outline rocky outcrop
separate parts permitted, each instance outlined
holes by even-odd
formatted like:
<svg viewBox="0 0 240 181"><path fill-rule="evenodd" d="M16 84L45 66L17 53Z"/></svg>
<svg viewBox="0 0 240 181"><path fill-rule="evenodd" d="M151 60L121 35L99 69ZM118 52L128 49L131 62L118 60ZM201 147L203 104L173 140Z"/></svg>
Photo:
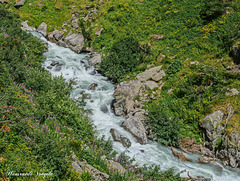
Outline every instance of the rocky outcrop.
<svg viewBox="0 0 240 181"><path fill-rule="evenodd" d="M123 146L129 148L131 145L131 143L129 139L121 135L120 134L117 130L112 128L110 131L115 142L116 141L122 143Z"/></svg>
<svg viewBox="0 0 240 181"><path fill-rule="evenodd" d="M235 168L238 167L240 167L240 134L235 131L232 133L227 135L222 138L222 143L221 148L217 151L216 155L219 159L224 160L225 160L225 164Z"/></svg>
<svg viewBox="0 0 240 181"><path fill-rule="evenodd" d="M226 131L227 124L228 122L232 117L235 111L231 108L229 108L229 112L226 116L222 111L219 110L207 116L203 121L201 125L205 132L205 136L207 141L205 144L211 151L212 155L208 154L203 154L211 157L215 157L221 160L224 165L228 165L235 168L240 167L240 135L236 130L230 133ZM202 162L204 162L203 159Z"/></svg>
<svg viewBox="0 0 240 181"><path fill-rule="evenodd" d="M101 172L100 171L89 164L84 160L85 161L79 161L75 155L72 156L73 160L72 165L73 167L76 171L77 172L81 174L84 172L88 172L92 175L92 179L94 180L98 180L99 181L104 180L109 178L109 175L105 173Z"/></svg>
<svg viewBox="0 0 240 181"><path fill-rule="evenodd" d="M206 137L208 141L207 145L211 150L215 150L216 144L219 139L221 139L222 136L224 132L224 128L222 124L221 124L223 120L224 113L219 110L207 116L202 122L201 126L204 128Z"/></svg>
<svg viewBox="0 0 240 181"><path fill-rule="evenodd" d="M133 80L122 82L115 87L115 91L113 95L115 99L113 100L112 104L112 108L117 116L123 116L127 119L120 125L123 127L133 135L137 140L141 144L147 144L147 137L153 139L152 135L148 134L152 131L145 128L144 122L146 118L145 115L145 110L142 109L142 103L148 101L149 98L154 99L156 93L154 90L155 88L160 89L163 84L161 80L166 75L164 71L160 69L163 67L159 66L151 68L152 64L147 70L137 75L136 78L138 80ZM149 90L151 90L153 94L149 94Z"/></svg>
<svg viewBox="0 0 240 181"><path fill-rule="evenodd" d="M47 24L44 22L42 22L37 29L37 32L41 33L45 38L47 35Z"/></svg>

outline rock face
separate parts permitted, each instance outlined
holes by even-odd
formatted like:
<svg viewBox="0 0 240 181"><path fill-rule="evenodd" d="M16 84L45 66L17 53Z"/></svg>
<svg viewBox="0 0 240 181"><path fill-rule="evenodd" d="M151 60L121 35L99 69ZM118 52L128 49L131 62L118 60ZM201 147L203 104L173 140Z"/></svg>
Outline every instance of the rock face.
<svg viewBox="0 0 240 181"><path fill-rule="evenodd" d="M123 127L133 135L137 140L140 144L147 144L147 140L146 131L144 126L141 121L138 117L130 117L126 119L121 125Z"/></svg>
<svg viewBox="0 0 240 181"><path fill-rule="evenodd" d="M26 0L21 0L19 1L17 0L15 5L13 6L17 8L24 5L25 1Z"/></svg>
<svg viewBox="0 0 240 181"><path fill-rule="evenodd" d="M240 167L240 135L235 130L234 132L230 134L227 136L223 137L222 142L221 150L218 152L217 153L217 157L223 160L227 160L227 164L231 166L232 167L237 168L235 167Z"/></svg>
<svg viewBox="0 0 240 181"><path fill-rule="evenodd" d="M129 139L119 134L119 132L115 129L112 128L110 131L115 142L116 141L122 143L125 148L126 146L128 149L131 145L131 143Z"/></svg>
<svg viewBox="0 0 240 181"><path fill-rule="evenodd" d="M205 152L204 154L205 150L201 151L204 155L212 157L212 156L216 156L217 158L221 160L224 165L228 165L235 168L240 167L240 135L236 130L230 133L225 131L226 126L227 128L227 123L232 117L235 111L231 108L229 108L229 112L227 116L224 117L224 113L219 110L207 116L203 121L201 126L202 126L205 131L205 135L207 140L206 146L211 150L212 150L212 155L210 155L208 150L206 154ZM206 162L203 159L202 157L202 162ZM223 120L225 120L225 122L223 125Z"/></svg>
<svg viewBox="0 0 240 181"><path fill-rule="evenodd" d="M137 79L142 82L146 81L151 79L155 81L159 81L166 75L164 70L161 70L162 66L159 66L152 68L145 71L137 75Z"/></svg>
<svg viewBox="0 0 240 181"><path fill-rule="evenodd" d="M139 91L142 86L141 82L137 80L130 80L132 81L123 82L119 84L115 87L115 91L113 95L115 98L114 102L112 104L113 109L116 115L119 116L123 116L132 111L133 110L134 100L138 95Z"/></svg>
<svg viewBox="0 0 240 181"><path fill-rule="evenodd" d="M89 172L92 176L93 180L97 180L99 181L104 180L109 178L109 175L105 173L101 172L97 169L92 166L85 161L79 161L75 155L72 156L72 157L74 161L72 163L73 168L79 173L82 174L84 172Z"/></svg>
<svg viewBox="0 0 240 181"><path fill-rule="evenodd" d="M223 120L224 113L219 110L207 116L203 121L201 126L205 129L206 133L206 136L209 141L209 145L210 149L215 150L216 144L219 138L220 140L224 131L224 127L221 124Z"/></svg>
<svg viewBox="0 0 240 181"><path fill-rule="evenodd" d="M37 32L41 33L45 38L47 34L47 25L44 21L43 23L41 23L37 29Z"/></svg>

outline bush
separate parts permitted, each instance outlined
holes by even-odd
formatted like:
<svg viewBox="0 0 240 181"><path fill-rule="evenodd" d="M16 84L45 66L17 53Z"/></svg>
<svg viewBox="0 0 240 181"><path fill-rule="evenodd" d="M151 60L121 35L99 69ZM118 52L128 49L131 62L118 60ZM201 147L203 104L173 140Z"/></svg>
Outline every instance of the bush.
<svg viewBox="0 0 240 181"><path fill-rule="evenodd" d="M217 18L222 15L225 11L224 6L224 4L222 0L204 0L204 5L202 11L200 13L200 17L207 22L209 22Z"/></svg>
<svg viewBox="0 0 240 181"><path fill-rule="evenodd" d="M138 41L132 37L128 37L122 39L114 44L109 53L109 55L105 56L102 61L100 66L100 70L109 78L114 82L119 82L120 79L126 74L132 71L136 66L140 64L139 56L140 51L140 47Z"/></svg>

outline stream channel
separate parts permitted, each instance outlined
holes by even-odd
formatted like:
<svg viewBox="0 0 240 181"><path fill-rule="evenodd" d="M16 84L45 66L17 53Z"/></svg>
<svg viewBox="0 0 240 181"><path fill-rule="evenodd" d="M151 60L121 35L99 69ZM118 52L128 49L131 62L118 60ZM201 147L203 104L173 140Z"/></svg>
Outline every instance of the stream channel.
<svg viewBox="0 0 240 181"><path fill-rule="evenodd" d="M38 33L32 32L33 35L40 38L48 43L48 52L45 53L46 60L42 64L44 68L50 72L54 76L63 76L69 83L71 79L78 84L73 86L70 98L77 99L81 96L81 92L91 95L91 99L85 99L87 108L92 110L92 114L90 116L90 120L93 122L100 137L104 135L106 139L110 137L113 141L110 131L111 127L119 131L118 132L128 138L132 142L131 147L127 148L123 147L121 143L117 142L113 142L114 149L119 153L126 151L126 155L130 156L131 158L135 158L135 163L141 166L145 164L147 165L151 165L155 164L160 165L161 170L166 170L173 167L179 172L185 170L187 170L180 175L186 178L188 170L192 177L203 176L206 178L210 178L214 181L240 181L240 174L223 167L221 164L216 162L212 164L201 164L197 162L200 155L192 154L184 154L193 161L191 162L183 162L173 156L171 151L169 148L155 142L148 140L148 144L144 145L139 144L136 140L130 133L123 129L120 125L124 118L115 116L110 107L111 102L114 98L112 97L114 90L114 85L105 77L98 73L92 74L94 67L89 65L88 62L89 55L85 53L81 54L77 54L69 49L62 47L48 41ZM95 90L88 90L88 87L93 83L99 84L98 85ZM51 63L57 61L61 66L53 66L52 69L47 68ZM101 111L100 107L105 107L106 111Z"/></svg>

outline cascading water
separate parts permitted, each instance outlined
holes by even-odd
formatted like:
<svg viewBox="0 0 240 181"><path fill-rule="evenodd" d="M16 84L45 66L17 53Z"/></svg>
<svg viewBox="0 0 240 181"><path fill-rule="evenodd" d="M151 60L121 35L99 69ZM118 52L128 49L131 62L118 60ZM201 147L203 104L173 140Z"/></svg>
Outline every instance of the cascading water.
<svg viewBox="0 0 240 181"><path fill-rule="evenodd" d="M179 172L185 170L187 170L180 175L184 177L187 176L188 170L192 177L203 176L206 178L210 178L215 181L235 181L240 180L240 174L235 172L230 171L223 167L218 163L214 163L214 165L196 163L200 155L186 155L187 157L192 159L194 162L183 162L174 157L170 149L155 142L149 141L147 145L142 145L136 142L135 138L129 133L123 129L120 125L124 118L115 116L111 111L110 104L113 99L112 95L114 91L114 85L104 77L97 73L93 75L94 67L89 66L87 59L89 54L77 54L66 48L60 47L55 44L45 40L40 34L33 32L33 34L47 42L49 47L48 52L45 53L46 61L42 64L47 70L51 72L53 76L58 76L62 75L66 80L67 82L74 81L78 85L73 85L73 90L71 94L71 99L78 99L82 94L82 92L91 96L91 98L86 100L87 104L86 107L92 110L90 118L96 126L96 128L100 136L105 135L106 138L111 137L110 129L113 128L117 129L120 134L128 138L132 143L131 147L127 149L120 143L114 141L114 149L120 153L121 152L126 151L126 155L130 156L131 158L135 157L135 162L139 165L147 164L148 165L156 164L160 166L163 171L173 167ZM89 84L95 83L98 85L95 90L88 90ZM49 69L50 64L56 60L62 66L55 66ZM105 109L105 112L101 111L101 107Z"/></svg>

